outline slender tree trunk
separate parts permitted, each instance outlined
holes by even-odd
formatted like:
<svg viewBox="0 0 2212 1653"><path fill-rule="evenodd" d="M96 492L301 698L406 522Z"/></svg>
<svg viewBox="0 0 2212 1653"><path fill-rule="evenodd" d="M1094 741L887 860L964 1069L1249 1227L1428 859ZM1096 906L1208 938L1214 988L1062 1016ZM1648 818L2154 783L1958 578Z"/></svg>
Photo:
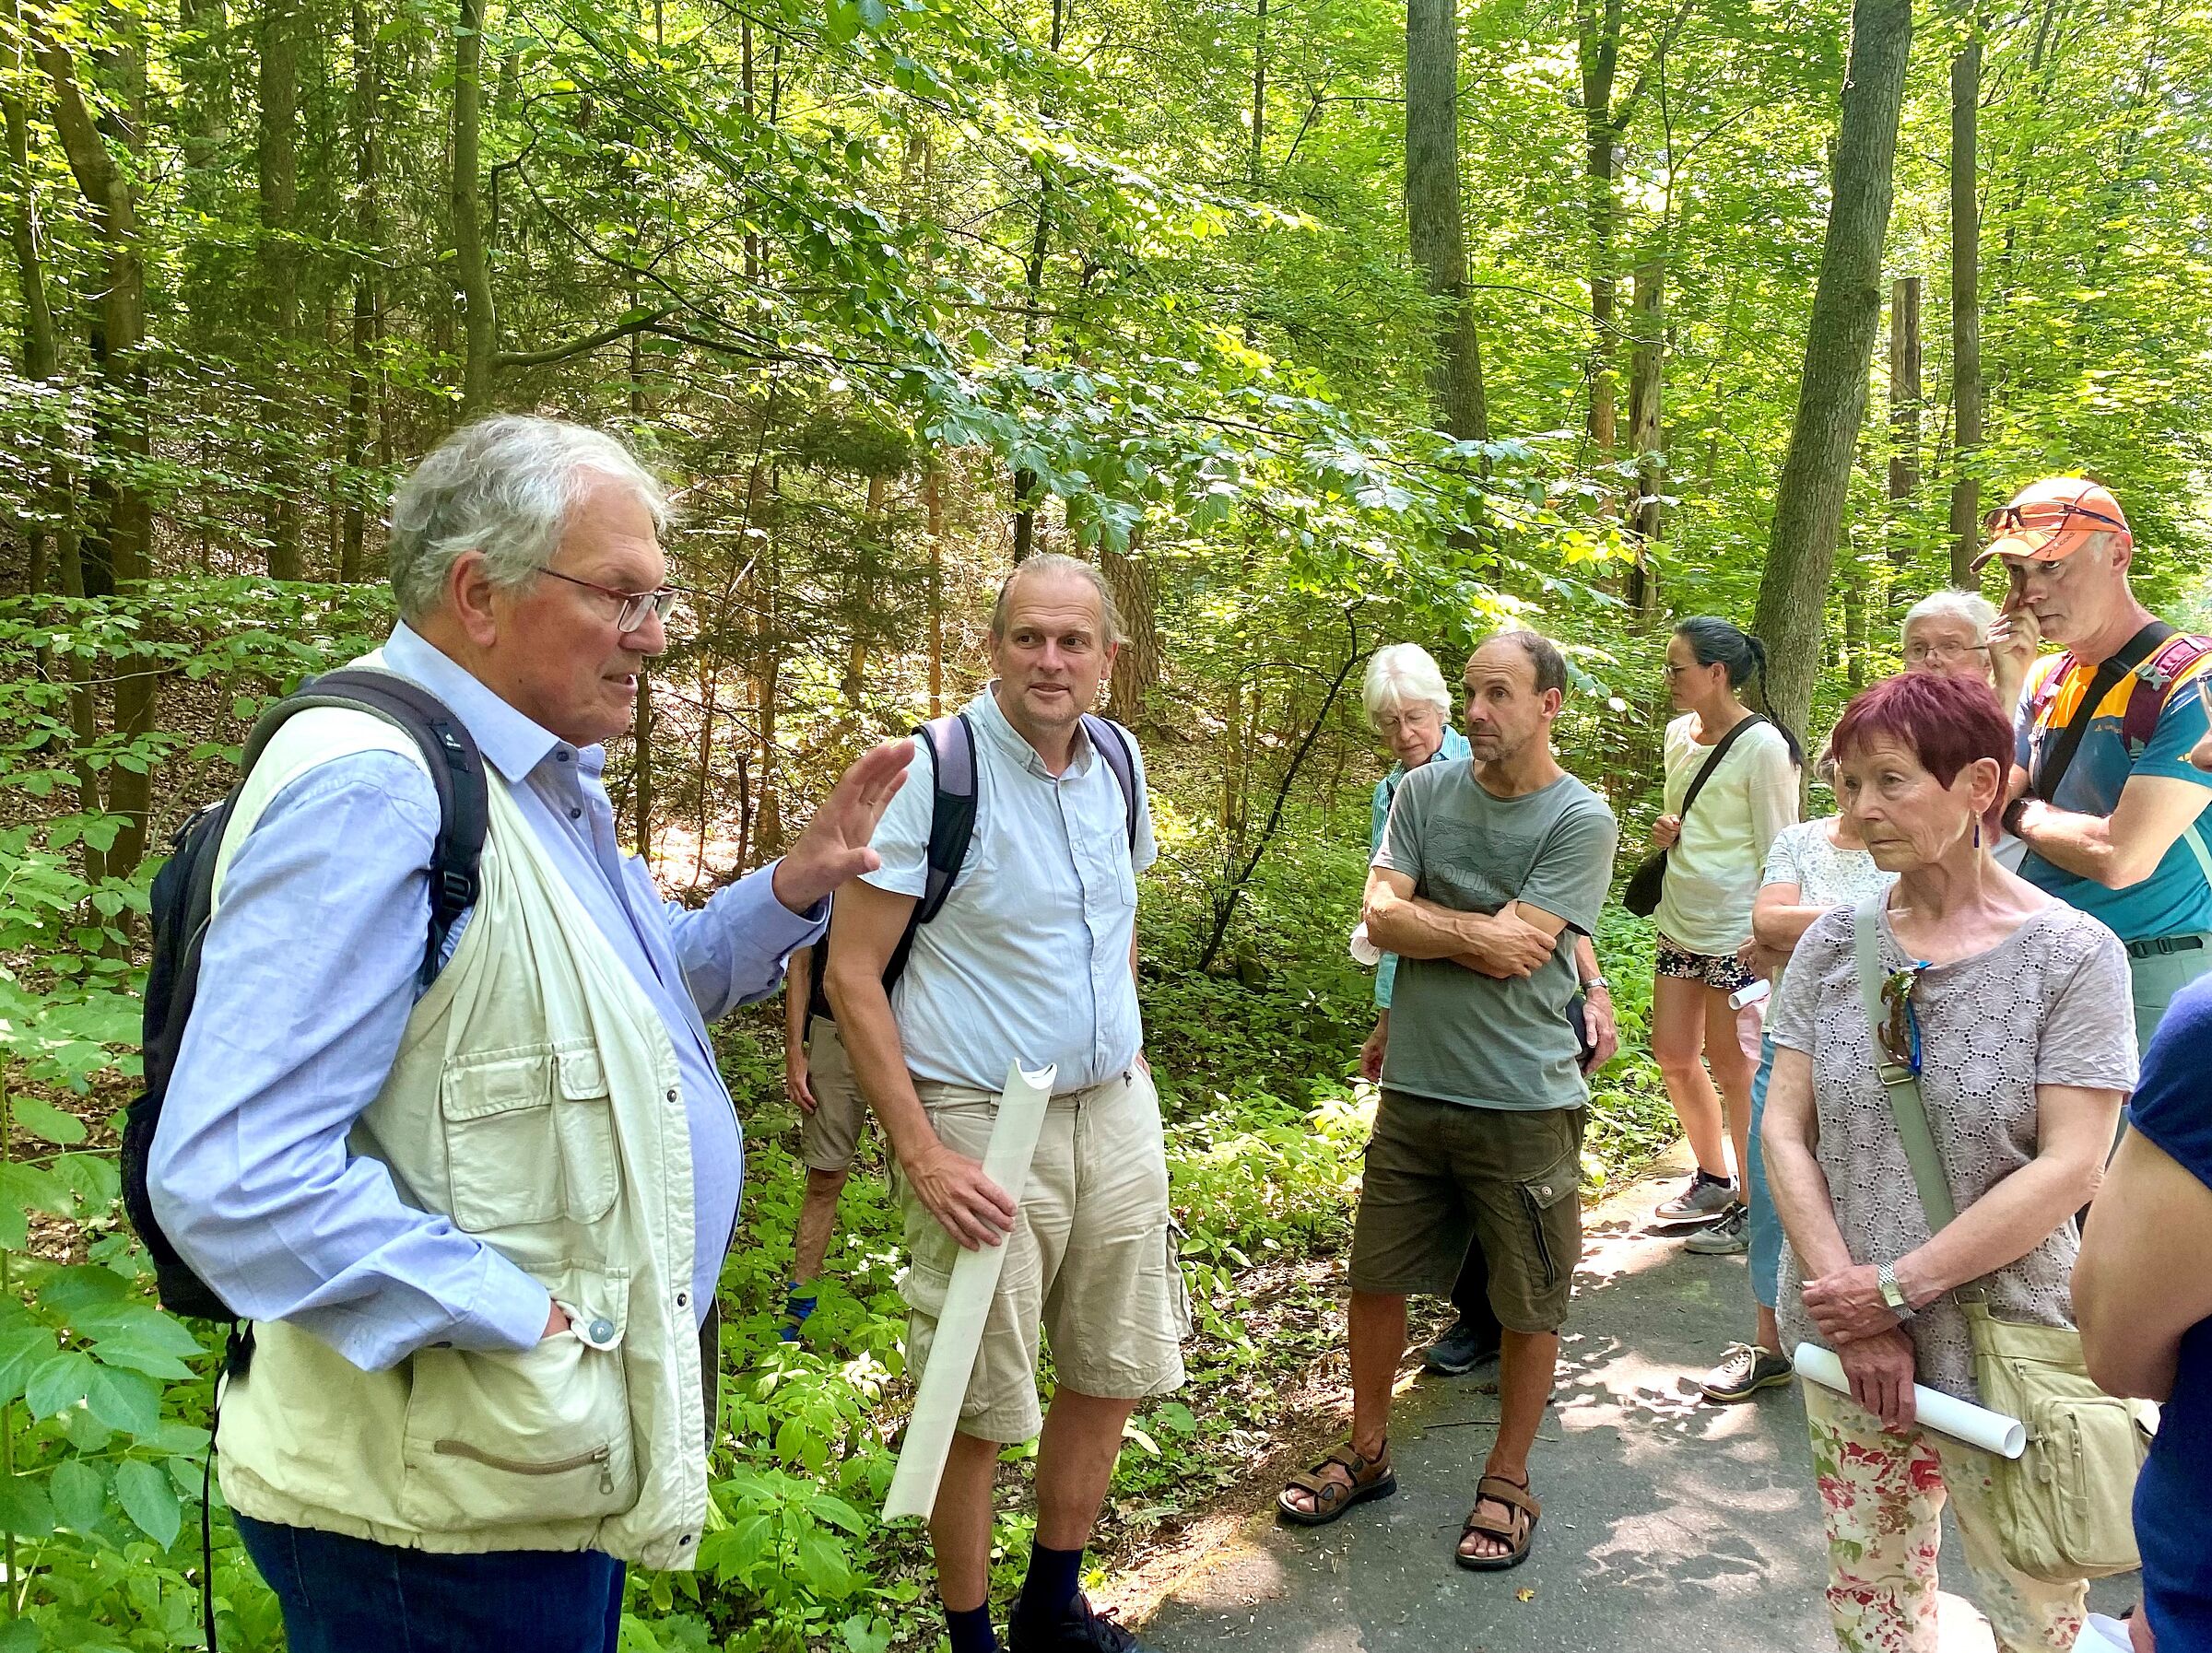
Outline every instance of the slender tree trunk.
<svg viewBox="0 0 2212 1653"><path fill-rule="evenodd" d="M230 91L223 38L229 25L225 0L179 0L178 16L181 31L172 53L183 90L182 149L186 170L184 199L196 209L211 207L220 188L219 161L229 128Z"/></svg>
<svg viewBox="0 0 2212 1653"><path fill-rule="evenodd" d="M1255 27L1252 85L1252 112L1247 172L1247 183L1256 193L1262 178L1265 150L1268 57L1269 0L1255 0Z"/></svg>
<svg viewBox="0 0 2212 1653"><path fill-rule="evenodd" d="M923 483L926 533L929 545L929 570L926 605L929 639L929 714L932 719L943 716L944 620L943 589L945 522L943 501L942 466L934 450L926 461Z"/></svg>
<svg viewBox="0 0 2212 1653"><path fill-rule="evenodd" d="M1588 226L1588 282L1592 333L1588 368L1588 428L1597 465L1611 461L1618 443L1614 335L1616 331L1616 149L1619 136L1612 108L1621 32L1621 0L1583 0L1577 6L1583 125L1584 183Z"/></svg>
<svg viewBox="0 0 2212 1653"><path fill-rule="evenodd" d="M1109 542L1100 544L1100 568L1114 596L1125 636L1112 670L1109 700L1110 716L1133 728L1145 718L1147 697L1159 681L1162 651L1157 618L1155 573L1150 560L1143 554L1145 525L1141 521L1132 531L1127 552L1117 551Z"/></svg>
<svg viewBox="0 0 2212 1653"><path fill-rule="evenodd" d="M1983 46L1978 22L1973 36L1953 59L1950 71L1951 111L1950 220L1954 436L1949 522L1950 583L1971 590L1980 584L1970 565L1979 549L1980 483L1976 469L1983 435L1983 389L1980 341L1980 229L1978 205L1977 117Z"/></svg>
<svg viewBox="0 0 2212 1653"><path fill-rule="evenodd" d="M376 18L368 0L353 0L350 12L353 84L350 113L356 200L355 232L359 244L354 275L345 444L346 476L339 573L341 583L355 583L362 579L365 533L364 473L368 460L368 429L374 390L381 387L382 374L375 362L380 292L378 276L382 240L378 128L383 62Z"/></svg>
<svg viewBox="0 0 2212 1653"><path fill-rule="evenodd" d="M136 42L127 40L118 78L128 90L106 121L96 120L82 89L72 53L47 35L34 14L28 32L32 50L52 88L51 116L106 255L105 287L97 314L92 353L111 410L111 422L97 435L123 463L125 476L108 489L103 555L109 590L91 592L93 571L74 532L63 551L65 561L77 564L79 588L96 595L145 580L149 572L151 516L148 502L128 478L148 457L147 392L142 349L145 334L145 276L135 183L138 139ZM124 826L104 856L86 848L88 874L127 876L144 855L150 796L150 776L118 766L111 769L106 808L124 818ZM126 743L139 741L153 731L158 677L150 667L135 663L118 674L113 689L115 731ZM110 152L111 140L125 147L127 165Z"/></svg>
<svg viewBox="0 0 2212 1653"><path fill-rule="evenodd" d="M1457 143L1456 0L1407 0L1406 88L1406 194L1410 252L1439 307L1435 362L1431 378L1433 399L1441 428L1461 440L1487 440L1488 428L1477 330L1467 287L1466 259L1461 218Z"/></svg>
<svg viewBox="0 0 2212 1653"><path fill-rule="evenodd" d="M1912 0L1856 0L1834 163L1832 200L1808 331L1799 401L1777 495L1771 543L1753 621L1771 654L1767 708L1792 727L1804 727L1820 656L1823 614L1867 391L1868 371L1882 306L1881 255L1892 204L1894 158L1912 33Z"/></svg>
<svg viewBox="0 0 2212 1653"><path fill-rule="evenodd" d="M1665 325L1665 259L1655 253L1644 259L1636 269L1632 299L1635 343L1631 361L1630 393L1630 441L1637 457L1638 498L1632 521L1637 541L1636 556L1628 571L1627 594L1630 608L1641 617L1648 617L1655 604L1655 581L1643 548L1664 537L1666 477L1662 417Z"/></svg>
<svg viewBox="0 0 2212 1653"><path fill-rule="evenodd" d="M1902 276L1892 281L1888 351L1890 453L1888 467L1888 498L1900 506L1910 501L1920 485L1921 412L1923 404L1922 301L1921 278ZM1899 545L1892 549L1892 561L1901 563L1910 548Z"/></svg>
<svg viewBox="0 0 2212 1653"><path fill-rule="evenodd" d="M1044 324L1042 314L1042 284L1050 250L1054 193L1050 174L1041 171L1033 234L1024 265L1023 361L1026 365L1034 361ZM1030 468L1016 466L1011 475L1014 508L1012 560L1018 567L1034 549L1038 476ZM1048 53L1057 58L1063 47L1067 8L1073 0L1053 0Z"/></svg>
<svg viewBox="0 0 2212 1653"><path fill-rule="evenodd" d="M867 651L880 568L888 561L884 541L887 532L885 511L888 477L872 474L867 479L863 531L855 549L853 588L853 627L841 693L849 705L858 706L865 687Z"/></svg>
<svg viewBox="0 0 2212 1653"><path fill-rule="evenodd" d="M496 333L488 251L482 227L480 170L481 56L484 0L460 0L453 46L453 85L452 109L451 208L456 270L463 303L463 418L471 419L489 410L492 399Z"/></svg>
<svg viewBox="0 0 2212 1653"><path fill-rule="evenodd" d="M261 344L266 353L263 393L268 434L265 482L269 497L265 525L268 573L277 580L297 580L303 577L297 475L300 432L289 383L300 333L297 231L299 78L302 14L299 0L264 0L259 28L259 76L257 159L260 230L257 252L260 282L269 306L270 334Z"/></svg>

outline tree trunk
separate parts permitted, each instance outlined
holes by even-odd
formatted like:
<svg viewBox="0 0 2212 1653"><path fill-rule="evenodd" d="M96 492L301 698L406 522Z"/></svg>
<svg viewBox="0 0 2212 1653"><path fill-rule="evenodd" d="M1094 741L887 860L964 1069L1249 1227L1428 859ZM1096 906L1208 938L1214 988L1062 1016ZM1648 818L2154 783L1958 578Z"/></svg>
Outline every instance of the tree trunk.
<svg viewBox="0 0 2212 1653"><path fill-rule="evenodd" d="M484 0L460 0L454 46L452 114L451 211L456 270L463 303L463 418L471 420L490 409L496 331L488 253L482 229L480 183L481 54Z"/></svg>
<svg viewBox="0 0 2212 1653"><path fill-rule="evenodd" d="M1456 0L1407 0L1406 89L1406 195L1410 254L1424 275L1429 292L1439 299L1435 363L1431 374L1432 395L1441 428L1461 440L1487 440L1488 428L1477 331L1468 292L1466 263L1461 218L1457 150Z"/></svg>
<svg viewBox="0 0 2212 1653"><path fill-rule="evenodd" d="M347 401L345 429L345 502L338 578L342 583L355 583L362 579L365 531L364 480L372 387L381 375L373 371L380 290L377 277L381 231L379 158L376 132L381 102L382 59L376 21L367 0L354 0L351 8L353 92L350 114L356 194L355 232L359 243L354 274Z"/></svg>
<svg viewBox="0 0 2212 1653"><path fill-rule="evenodd" d="M173 56L183 90L182 150L186 170L184 199L195 208L211 209L221 191L220 155L228 135L230 87L222 37L229 28L225 0L178 0L179 34Z"/></svg>
<svg viewBox="0 0 2212 1653"><path fill-rule="evenodd" d="M1050 175L1041 170L1035 219L1030 246L1024 263L1023 362L1026 366L1034 360L1043 325L1041 290L1050 247L1053 215L1053 190ZM1012 560L1018 567L1034 550L1035 517L1039 479L1032 470L1017 466L1011 474L1014 510ZM1068 0L1053 0L1048 53L1057 58L1064 41Z"/></svg>
<svg viewBox="0 0 2212 1653"><path fill-rule="evenodd" d="M131 152L139 145L135 97L120 100L120 112L97 122L81 88L73 55L46 34L34 16L28 38L53 90L52 119L107 258L104 286L92 339L92 353L112 415L95 437L122 461L123 478L108 489L102 571L113 584L141 582L149 572L151 519L148 501L127 479L149 456L146 413L148 393L142 352L145 331L145 277L135 184L139 158L130 152L125 165L110 153L111 134ZM90 875L127 876L144 857L151 777L118 765L111 769L106 807L125 823L104 855L86 852ZM118 674L113 690L115 731L127 744L141 740L153 731L158 677L142 664ZM79 541L77 558L80 588L91 592L94 571ZM135 64L126 64L122 80L135 82Z"/></svg>
<svg viewBox="0 0 2212 1653"><path fill-rule="evenodd" d="M1630 441L1637 457L1638 498L1632 521L1638 546L1628 572L1627 593L1630 604L1640 618L1648 617L1655 604L1655 583L1643 547L1663 538L1665 522L1663 498L1667 482L1662 421L1665 341L1665 257L1655 254L1641 261L1635 273L1632 302L1635 344L1631 360L1630 398Z"/></svg>
<svg viewBox="0 0 2212 1653"><path fill-rule="evenodd" d="M1268 58L1268 0L1255 0L1255 29L1252 84L1252 110L1247 172L1248 186L1256 193L1260 184L1264 161Z"/></svg>
<svg viewBox="0 0 2212 1653"><path fill-rule="evenodd" d="M926 603L929 642L929 715L933 720L943 715L944 617L943 582L945 522L943 507L942 469L934 450L925 461L923 485L926 533L929 545L929 570Z"/></svg>
<svg viewBox="0 0 2212 1653"><path fill-rule="evenodd" d="M1160 678L1162 649L1157 622L1156 582L1152 563L1142 554L1145 526L1141 521L1132 531L1127 553L1116 551L1109 542L1100 544L1100 568L1114 596L1125 637L1112 665L1109 699L1110 716L1134 728L1145 718L1147 697Z"/></svg>
<svg viewBox="0 0 2212 1653"><path fill-rule="evenodd" d="M300 0L264 0L259 29L257 173L260 229L256 255L260 282L269 306L270 334L265 339L264 416L276 438L265 442L267 570L273 580L299 580L302 576L296 440L300 433L289 384L300 326L296 234Z"/></svg>
<svg viewBox="0 0 2212 1653"><path fill-rule="evenodd" d="M1954 429L1952 482L1949 514L1949 571L1952 585L1973 590L1980 584L1971 566L1980 545L1980 480L1975 472L1983 433L1983 388L1980 344L1980 277L1977 140L1977 116L1983 46L1978 23L1973 35L1951 63L1951 170L1950 174L1951 283Z"/></svg>
<svg viewBox="0 0 2212 1653"><path fill-rule="evenodd" d="M1589 389L1588 427L1596 464L1603 466L1612 459L1618 442L1615 369L1616 154L1618 134L1612 108L1621 32L1621 0L1603 0L1602 9L1586 0L1577 6L1583 126L1584 181L1588 226L1588 282L1592 333L1588 369Z"/></svg>
<svg viewBox="0 0 2212 1653"><path fill-rule="evenodd" d="M1868 369L1882 308L1881 253L1892 204L1894 158L1912 33L1912 0L1854 0L1849 64L1834 158L1832 200L1808 329L1799 402L1777 494L1771 544L1753 622L1770 652L1767 709L1793 727L1804 727L1819 660L1824 608L1867 390Z"/></svg>
<svg viewBox="0 0 2212 1653"><path fill-rule="evenodd" d="M887 533L885 509L888 477L873 474L867 478L863 533L856 546L853 585L852 630L846 668L841 688L847 704L858 706L865 686L867 650L876 602L878 571L888 561L884 541Z"/></svg>

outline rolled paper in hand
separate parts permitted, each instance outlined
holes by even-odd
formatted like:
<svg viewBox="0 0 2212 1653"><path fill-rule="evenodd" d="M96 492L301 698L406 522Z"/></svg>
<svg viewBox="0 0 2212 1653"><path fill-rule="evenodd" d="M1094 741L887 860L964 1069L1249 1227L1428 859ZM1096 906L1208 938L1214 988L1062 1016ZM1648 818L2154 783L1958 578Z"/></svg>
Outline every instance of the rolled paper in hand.
<svg viewBox="0 0 2212 1653"><path fill-rule="evenodd" d="M2018 1459L2024 1451L2027 1431L2020 1421L1915 1383L1913 1389L1916 1422L1982 1449L2009 1459ZM1827 1348L1800 1342L1793 1357L1798 1376L1849 1398L1850 1385L1839 1357Z"/></svg>
<svg viewBox="0 0 2212 1653"><path fill-rule="evenodd" d="M930 1515L978 1353L984 1325L1005 1260L1006 1248L1004 1242L957 1252L899 1460L883 1511L884 1518ZM1019 1202L1057 1071L1053 1066L1030 1073L1011 1063L982 1166L986 1177Z"/></svg>
<svg viewBox="0 0 2212 1653"><path fill-rule="evenodd" d="M1348 947L1349 955L1356 963L1367 967L1378 966L1382 955L1369 937L1365 921L1356 925L1350 933Z"/></svg>

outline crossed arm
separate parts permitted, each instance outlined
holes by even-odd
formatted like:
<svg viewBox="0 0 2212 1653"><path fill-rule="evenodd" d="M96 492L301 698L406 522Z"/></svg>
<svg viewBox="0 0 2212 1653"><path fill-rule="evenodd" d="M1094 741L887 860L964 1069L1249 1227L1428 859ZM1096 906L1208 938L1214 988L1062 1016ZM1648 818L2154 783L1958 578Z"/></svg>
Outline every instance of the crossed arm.
<svg viewBox="0 0 2212 1653"><path fill-rule="evenodd" d="M1379 947L1405 957L1423 959L1446 958L1480 974L1500 979L1529 976L1551 957L1567 920L1524 902L1510 902L1494 915L1458 910L1414 895L1415 880L1408 874L1376 865L1370 871L1363 914L1371 940Z"/></svg>
<svg viewBox="0 0 2212 1653"><path fill-rule="evenodd" d="M2169 776L2137 775L2125 781L2117 804L2110 817L2066 811L2031 796L2018 815L2017 833L2039 856L2062 870L2112 889L2124 888L2148 879L2181 836L2212 801L2212 791L2199 783ZM2028 773L2017 764L2011 771L2011 796L2027 796Z"/></svg>

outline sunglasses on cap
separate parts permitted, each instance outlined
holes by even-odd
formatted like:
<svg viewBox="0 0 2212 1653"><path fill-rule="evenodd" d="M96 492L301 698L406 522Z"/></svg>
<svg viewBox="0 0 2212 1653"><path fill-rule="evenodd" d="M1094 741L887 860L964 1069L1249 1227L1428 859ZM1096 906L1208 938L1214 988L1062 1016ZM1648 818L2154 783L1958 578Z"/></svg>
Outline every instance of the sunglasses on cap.
<svg viewBox="0 0 2212 1653"><path fill-rule="evenodd" d="M1994 509L1983 517L1984 533L1993 539L2002 533L2024 532L2057 532L2063 530L2071 517L2080 516L2123 533L2128 532L2125 523L2071 500L2059 507L2056 521L2028 521L2029 513L2047 513L2057 503L2053 501L2035 501L2024 506L2009 504Z"/></svg>

